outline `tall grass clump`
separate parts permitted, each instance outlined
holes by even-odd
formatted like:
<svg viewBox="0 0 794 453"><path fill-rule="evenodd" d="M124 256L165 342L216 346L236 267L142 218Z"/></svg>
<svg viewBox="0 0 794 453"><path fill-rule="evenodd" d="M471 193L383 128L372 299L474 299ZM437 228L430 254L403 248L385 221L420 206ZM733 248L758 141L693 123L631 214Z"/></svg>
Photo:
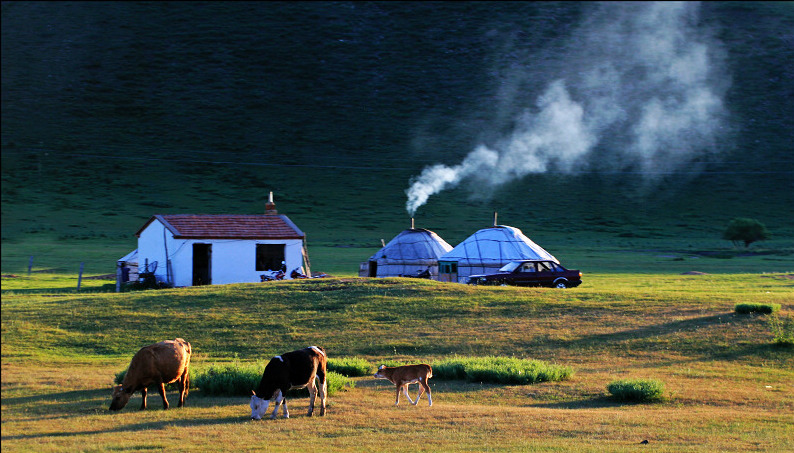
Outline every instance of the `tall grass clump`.
<svg viewBox="0 0 794 453"><path fill-rule="evenodd" d="M258 386L265 366L257 364L229 364L225 365L213 365L206 368L191 368L190 375L190 390L199 389L204 395L227 396L250 396L252 390ZM328 396L331 396L347 388L354 388L355 382L336 372L328 371L327 376L327 382ZM308 390L304 389L290 391L290 396L308 395ZM126 370L116 374L115 383L120 384L123 380ZM171 391L178 390L176 383L166 385L166 390Z"/></svg>
<svg viewBox="0 0 794 453"><path fill-rule="evenodd" d="M122 371L117 373L114 378L114 383L117 385L123 384L122 383L127 371L126 369ZM166 391L178 391L177 381L166 385L165 386ZM147 388L150 390L156 391L155 386L151 386ZM193 389L194 387L192 382L189 383L189 388ZM192 378L192 372L191 375Z"/></svg>
<svg viewBox="0 0 794 453"><path fill-rule="evenodd" d="M769 303L744 303L740 304L735 304L735 312L738 314L750 314L754 313L765 314L771 314L775 313L779 311L781 307L779 304Z"/></svg>
<svg viewBox="0 0 794 453"><path fill-rule="evenodd" d="M327 364L328 370L341 374L348 377L368 376L374 373L374 366L364 358L350 357L348 358L329 358Z"/></svg>
<svg viewBox="0 0 794 453"><path fill-rule="evenodd" d="M663 400L664 385L661 381L636 379L637 380L619 380L611 382L607 386L608 392L615 398L621 401L640 402L655 402Z"/></svg>
<svg viewBox="0 0 794 453"><path fill-rule="evenodd" d="M773 343L780 346L794 346L794 318L787 316L780 316L776 314L769 318L773 336Z"/></svg>
<svg viewBox="0 0 794 453"><path fill-rule="evenodd" d="M213 365L206 369L191 373L191 384L198 388L203 394L225 396L250 396L252 390L257 387L261 379L265 367L257 364L229 364L225 365ZM356 385L352 380L338 373L330 371L327 374L327 392L329 397L347 388L352 388ZM293 396L308 395L308 390L303 389L288 392Z"/></svg>
<svg viewBox="0 0 794 453"><path fill-rule="evenodd" d="M504 357L477 357L471 358L455 357L433 363L433 377L445 380L466 380L472 382L483 382L503 384L512 384L521 385L552 381L561 381L570 378L574 372L572 368L564 366L549 364L542 361Z"/></svg>

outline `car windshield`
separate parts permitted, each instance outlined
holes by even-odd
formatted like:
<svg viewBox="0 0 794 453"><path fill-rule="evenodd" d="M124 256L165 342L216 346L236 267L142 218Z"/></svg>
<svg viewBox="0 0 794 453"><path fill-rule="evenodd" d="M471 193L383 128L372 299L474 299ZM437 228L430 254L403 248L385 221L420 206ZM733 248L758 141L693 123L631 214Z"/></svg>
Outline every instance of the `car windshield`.
<svg viewBox="0 0 794 453"><path fill-rule="evenodd" d="M507 264L501 268L500 267L499 272L511 272L521 265L521 262L515 261Z"/></svg>

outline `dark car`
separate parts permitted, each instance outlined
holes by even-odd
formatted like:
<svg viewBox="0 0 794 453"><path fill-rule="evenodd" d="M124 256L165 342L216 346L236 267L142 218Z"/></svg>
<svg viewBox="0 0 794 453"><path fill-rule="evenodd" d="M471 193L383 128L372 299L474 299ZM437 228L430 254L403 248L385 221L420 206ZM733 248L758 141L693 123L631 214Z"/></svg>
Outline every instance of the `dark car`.
<svg viewBox="0 0 794 453"><path fill-rule="evenodd" d="M527 286L541 286L561 288L575 287L581 284L582 273L578 270L569 270L552 260L522 260L511 262L504 266L495 274L479 275L471 275L466 282L475 285L504 285Z"/></svg>

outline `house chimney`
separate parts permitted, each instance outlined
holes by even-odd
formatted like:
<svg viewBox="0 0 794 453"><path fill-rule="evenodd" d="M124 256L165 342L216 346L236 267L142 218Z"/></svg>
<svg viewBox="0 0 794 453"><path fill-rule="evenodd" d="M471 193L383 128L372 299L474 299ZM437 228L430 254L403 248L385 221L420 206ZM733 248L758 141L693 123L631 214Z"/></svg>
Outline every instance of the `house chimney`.
<svg viewBox="0 0 794 453"><path fill-rule="evenodd" d="M271 191L270 190L269 195L268 202L266 203L265 210L265 215L278 215L273 198L273 192Z"/></svg>
<svg viewBox="0 0 794 453"><path fill-rule="evenodd" d="M411 217L411 228L412 230L415 229L414 219L415 218Z"/></svg>

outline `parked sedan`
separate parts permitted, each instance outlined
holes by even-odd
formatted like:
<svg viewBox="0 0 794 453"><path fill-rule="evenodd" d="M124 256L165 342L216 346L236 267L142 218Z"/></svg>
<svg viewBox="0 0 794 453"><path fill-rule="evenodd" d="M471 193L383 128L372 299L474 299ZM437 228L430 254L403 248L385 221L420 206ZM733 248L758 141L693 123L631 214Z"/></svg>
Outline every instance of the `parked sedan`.
<svg viewBox="0 0 794 453"><path fill-rule="evenodd" d="M569 270L554 261L546 260L522 260L511 262L501 268L494 274L473 275L468 278L467 283L475 285L505 285L528 286L541 286L561 288L575 287L581 284L582 273L578 270Z"/></svg>

